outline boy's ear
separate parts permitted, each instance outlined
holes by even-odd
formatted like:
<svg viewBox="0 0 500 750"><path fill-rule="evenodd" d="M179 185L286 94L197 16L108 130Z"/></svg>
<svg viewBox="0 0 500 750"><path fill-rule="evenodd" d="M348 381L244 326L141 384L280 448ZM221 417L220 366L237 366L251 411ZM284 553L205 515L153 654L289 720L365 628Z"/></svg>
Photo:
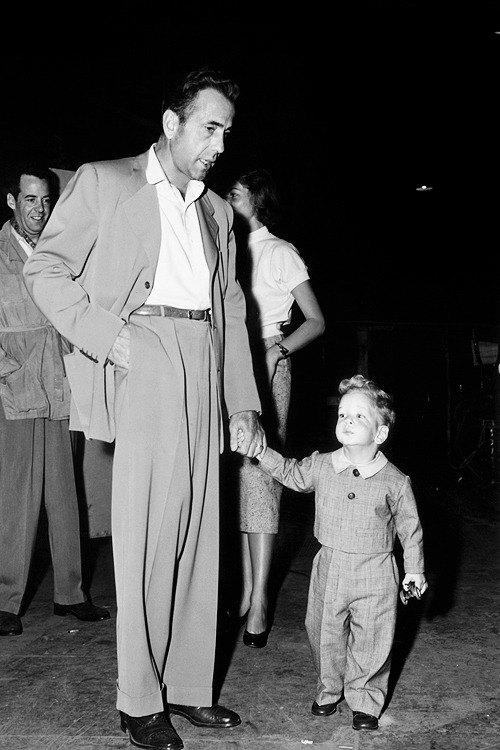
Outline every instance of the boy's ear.
<svg viewBox="0 0 500 750"><path fill-rule="evenodd" d="M389 432L389 427L386 425L382 425L378 428L377 433L375 438L375 442L380 445L381 444L387 439Z"/></svg>

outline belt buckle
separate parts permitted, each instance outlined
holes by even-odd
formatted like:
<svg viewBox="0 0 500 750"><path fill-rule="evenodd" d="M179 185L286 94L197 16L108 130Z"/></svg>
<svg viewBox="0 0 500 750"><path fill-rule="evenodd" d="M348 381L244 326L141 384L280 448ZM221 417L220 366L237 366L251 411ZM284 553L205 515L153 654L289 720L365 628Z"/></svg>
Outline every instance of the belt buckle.
<svg viewBox="0 0 500 750"><path fill-rule="evenodd" d="M187 316L190 321L193 317L193 312L192 310L188 310L187 312Z"/></svg>

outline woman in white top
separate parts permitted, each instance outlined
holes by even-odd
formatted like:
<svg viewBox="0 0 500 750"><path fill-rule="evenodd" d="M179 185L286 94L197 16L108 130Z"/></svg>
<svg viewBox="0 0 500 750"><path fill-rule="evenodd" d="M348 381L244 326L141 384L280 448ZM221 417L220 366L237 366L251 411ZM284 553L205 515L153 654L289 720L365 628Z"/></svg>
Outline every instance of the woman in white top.
<svg viewBox="0 0 500 750"><path fill-rule="evenodd" d="M284 448L291 387L291 355L320 336L325 328L324 317L310 282L306 265L295 247L290 243L273 235L269 230L278 220L278 200L274 181L266 170L255 170L239 176L226 196L236 215L248 233L245 257L239 257L239 279L245 293L247 304L247 324L252 348L254 368L263 409L262 417L269 445L279 450ZM243 583L239 615L248 618L242 641L248 646L259 648L266 646L269 630L267 617L268 595L268 582L275 540L278 529L282 485L263 473L254 460L238 457L239 522L242 539L242 565ZM294 301L298 306L305 320L285 339L281 327L290 322Z"/></svg>

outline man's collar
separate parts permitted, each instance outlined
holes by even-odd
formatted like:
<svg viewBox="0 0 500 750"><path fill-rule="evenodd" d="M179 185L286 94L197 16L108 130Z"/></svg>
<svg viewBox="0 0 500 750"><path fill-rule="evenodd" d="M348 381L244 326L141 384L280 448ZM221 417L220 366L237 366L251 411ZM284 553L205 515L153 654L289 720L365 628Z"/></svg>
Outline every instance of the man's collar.
<svg viewBox="0 0 500 750"><path fill-rule="evenodd" d="M36 247L36 243L34 241L19 225L17 221L13 218L11 218L10 222L13 229L17 234L21 238L33 249Z"/></svg>
<svg viewBox="0 0 500 750"><path fill-rule="evenodd" d="M148 153L148 159L145 173L148 184L156 185L162 182L166 182L174 191L180 193L177 188L169 179L162 167L155 150L156 144L152 144ZM185 202L190 203L198 199L205 189L205 185L202 181L196 180L190 180L188 184L185 196Z"/></svg>
<svg viewBox="0 0 500 750"><path fill-rule="evenodd" d="M364 479L370 478L380 471L389 461L381 451L378 451L374 459L368 463L364 464L356 464L346 457L343 447L332 453L332 461L333 467L336 473L340 473L350 467L356 468Z"/></svg>
<svg viewBox="0 0 500 750"><path fill-rule="evenodd" d="M168 180L156 154L155 148L156 144L153 144L150 148L148 154L148 159L146 169L146 178L149 183L154 185L165 180Z"/></svg>

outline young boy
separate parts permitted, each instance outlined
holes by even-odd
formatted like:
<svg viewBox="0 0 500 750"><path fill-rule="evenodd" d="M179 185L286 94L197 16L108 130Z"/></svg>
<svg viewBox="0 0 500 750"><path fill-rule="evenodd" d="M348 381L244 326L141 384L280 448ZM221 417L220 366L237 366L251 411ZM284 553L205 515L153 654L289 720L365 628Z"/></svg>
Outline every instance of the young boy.
<svg viewBox="0 0 500 750"><path fill-rule="evenodd" d="M405 575L402 586L419 597L427 588L424 572L422 530L409 478L388 461L379 448L387 438L395 419L390 397L372 381L358 375L341 381L336 437L343 447L331 453L315 453L302 460L285 458L268 447L258 456L261 468L284 485L298 492L315 492L316 511L314 533L322 546L314 559L309 590L306 625L318 678L316 698L312 706L312 714L323 717L334 714L342 695L353 712L353 728L357 730L375 730L386 699L397 609L399 578L393 551L396 534L400 540L404 553Z"/></svg>

